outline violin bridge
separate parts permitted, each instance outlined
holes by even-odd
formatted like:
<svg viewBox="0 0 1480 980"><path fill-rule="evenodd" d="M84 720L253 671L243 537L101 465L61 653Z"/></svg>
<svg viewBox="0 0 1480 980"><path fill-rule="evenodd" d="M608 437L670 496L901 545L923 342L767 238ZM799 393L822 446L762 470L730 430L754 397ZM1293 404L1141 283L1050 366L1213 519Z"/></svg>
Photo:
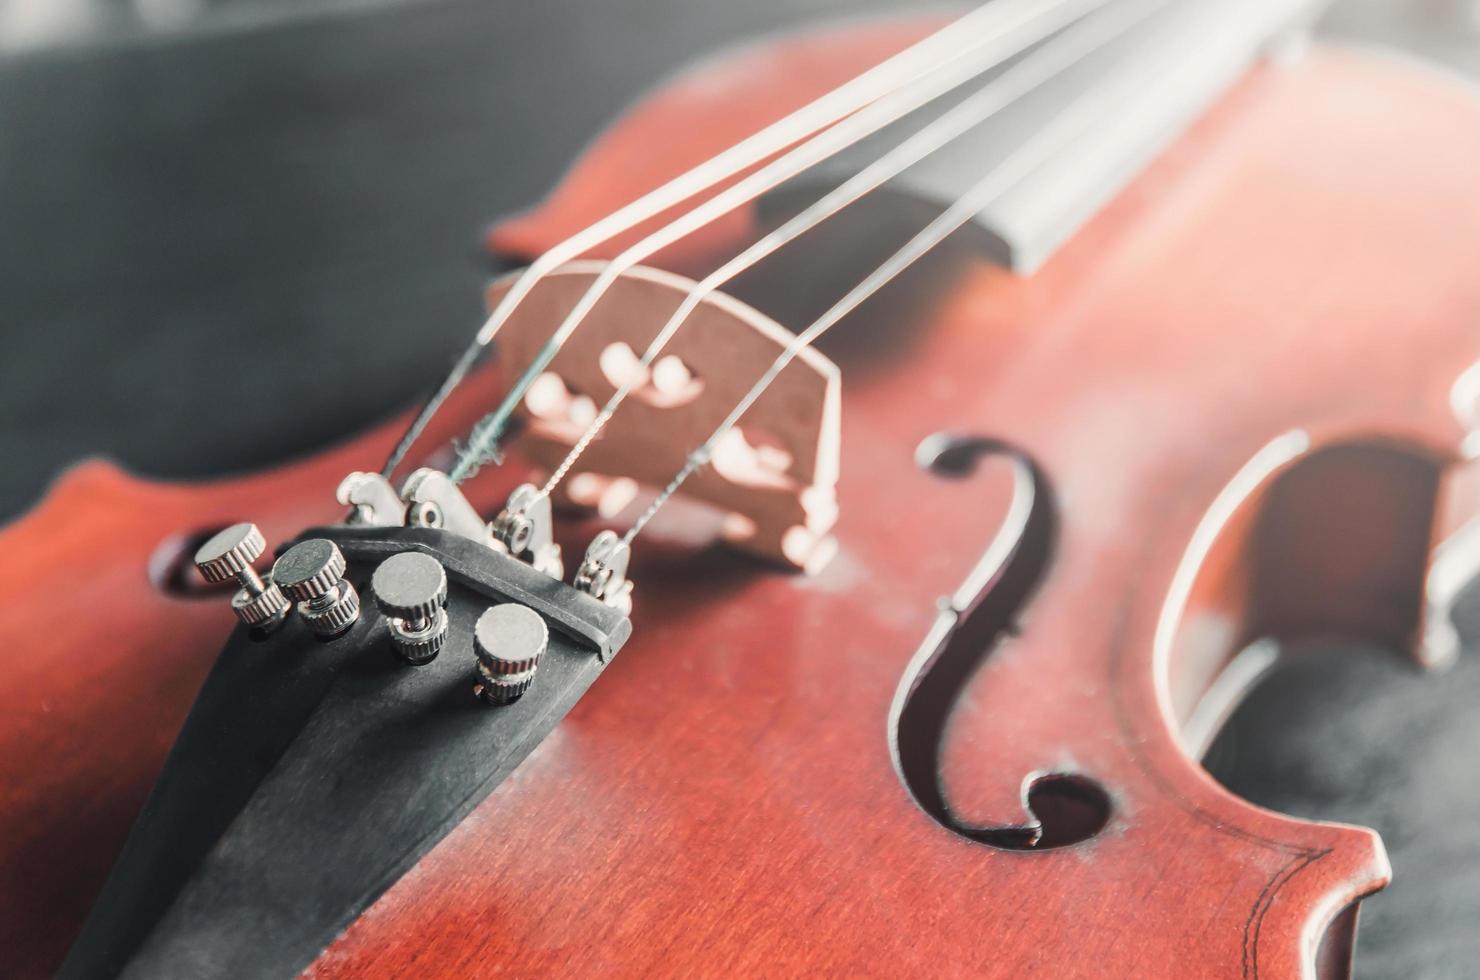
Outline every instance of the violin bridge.
<svg viewBox="0 0 1480 980"><path fill-rule="evenodd" d="M520 446L533 463L549 472L558 467L606 403L624 383L634 385L598 439L593 440L557 489L555 501L595 509L608 519L632 499L634 483L652 490L665 486L795 337L771 319L725 294L711 294L698 304L648 369L640 357L695 284L684 277L639 266L619 276L527 393L520 410L527 424ZM840 375L835 364L810 347L793 359L714 450L712 462L685 483L680 494L722 512L724 539L740 550L799 570L816 571L832 554L840 444ZM571 263L542 279L499 331L500 360L511 377L521 374L534 360L554 329L604 269L604 262ZM512 282L507 278L491 285L487 302L495 305Z"/></svg>

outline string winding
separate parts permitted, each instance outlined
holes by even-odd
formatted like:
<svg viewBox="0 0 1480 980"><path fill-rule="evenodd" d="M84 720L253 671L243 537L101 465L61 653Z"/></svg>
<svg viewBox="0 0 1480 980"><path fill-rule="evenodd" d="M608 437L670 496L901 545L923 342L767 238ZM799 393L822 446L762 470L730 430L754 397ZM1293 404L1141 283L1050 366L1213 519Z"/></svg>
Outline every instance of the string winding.
<svg viewBox="0 0 1480 980"><path fill-rule="evenodd" d="M1142 84L1144 80L1130 77L1119 84L1093 89L1076 98L1043 127L962 194L954 202L790 342L708 438L686 458L685 464L625 533L623 543L629 546L685 481L710 461L715 447L791 361L854 309L916 262L1073 139ZM1150 0L1133 8L1139 21L1172 0Z"/></svg>

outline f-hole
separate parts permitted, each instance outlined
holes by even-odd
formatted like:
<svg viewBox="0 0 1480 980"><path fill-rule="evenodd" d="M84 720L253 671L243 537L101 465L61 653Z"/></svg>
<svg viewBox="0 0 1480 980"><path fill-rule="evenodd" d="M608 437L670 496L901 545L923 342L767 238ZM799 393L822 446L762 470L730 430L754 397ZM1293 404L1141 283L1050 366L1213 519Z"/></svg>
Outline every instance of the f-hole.
<svg viewBox="0 0 1480 980"><path fill-rule="evenodd" d="M956 593L941 600L936 623L909 665L896 693L889 731L896 769L905 787L923 811L943 827L967 839L1002 849L1043 850L1079 843L1097 834L1109 820L1110 798L1094 779L1079 773L1028 773L1023 780L1023 806L1030 818L1020 825L980 826L963 821L951 808L940 774L940 755L952 708L979 665L1013 631L1018 616L1044 577L1054 543L1056 523L1050 487L1041 471L1026 453L1002 440L938 435L924 441L916 455L920 466L946 479L966 479L985 458L1005 457L1013 466L1013 498L1006 520Z"/></svg>

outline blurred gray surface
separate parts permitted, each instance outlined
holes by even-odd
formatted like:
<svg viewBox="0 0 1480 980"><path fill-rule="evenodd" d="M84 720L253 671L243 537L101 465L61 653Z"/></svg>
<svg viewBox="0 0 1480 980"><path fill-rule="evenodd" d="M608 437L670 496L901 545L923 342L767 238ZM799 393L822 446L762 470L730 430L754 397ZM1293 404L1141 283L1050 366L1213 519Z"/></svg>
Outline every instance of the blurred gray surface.
<svg viewBox="0 0 1480 980"><path fill-rule="evenodd" d="M646 86L691 58L744 36L883 5L844 0L527 0L504 3L432 0L0 0L0 459L0 519L26 508L68 462L101 452L159 478L197 477L257 468L329 444L406 405L438 378L481 317L480 288L488 270L475 249L485 221L537 200L588 138ZM1358 976L1457 977L1480 974L1480 665L1473 622L1470 648L1447 677L1428 677L1384 652L1328 649L1293 658L1255 692L1215 745L1209 767L1246 797L1292 814L1375 826L1386 839L1396 875L1393 888L1364 905ZM1322 24L1328 37L1391 44L1480 78L1480 2L1342 0Z"/></svg>
<svg viewBox="0 0 1480 980"><path fill-rule="evenodd" d="M1466 648L1454 667L1444 674L1427 674L1399 653L1379 649L1330 646L1293 652L1246 699L1211 747L1204 763L1222 784L1249 800L1290 815L1371 827L1381 834L1393 868L1393 884L1362 904L1355 975L1364 978L1464 978L1480 976L1480 781L1480 588L1473 585L1464 597L1458 621Z"/></svg>

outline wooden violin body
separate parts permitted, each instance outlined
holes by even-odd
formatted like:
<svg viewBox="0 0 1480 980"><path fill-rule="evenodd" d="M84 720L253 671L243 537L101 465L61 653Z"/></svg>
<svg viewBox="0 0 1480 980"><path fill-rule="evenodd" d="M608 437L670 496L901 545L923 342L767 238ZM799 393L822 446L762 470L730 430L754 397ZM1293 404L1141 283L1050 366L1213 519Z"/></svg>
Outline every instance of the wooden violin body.
<svg viewBox="0 0 1480 980"><path fill-rule="evenodd" d="M1390 877L1380 840L1366 829L1296 820L1248 805L1214 784L1195 759L1229 694L1226 669L1253 641L1334 635L1378 640L1438 663L1451 653L1441 593L1424 587L1435 550L1475 514L1476 384L1460 378L1480 357L1480 98L1454 83L1365 54L1320 51L1295 64L1260 66L1034 276L1013 276L963 247L862 310L824 346L844 377L837 556L813 577L781 573L695 540L675 519L634 552L635 629L622 655L515 774L363 914L307 971L313 976L540 975L1339 976L1349 960L1357 903ZM191 486L149 485L96 461L69 471L42 504L0 535L0 626L9 640L0 714L0 942L9 975L44 975L61 962L231 623L225 603L170 592L171 564L196 532L251 517L277 542L340 516L332 491L346 471L376 466L397 433L395 424L318 457L248 478ZM599 140L548 204L494 231L497 248L531 254L919 36L913 22L777 42L704 68L664 89ZM457 393L426 445L443 445L486 409L491 372ZM756 230L745 214L660 263L683 271ZM468 483L469 497L490 513L528 473L517 457ZM735 291L766 311L777 280L753 280ZM597 525L564 522L571 552Z"/></svg>

